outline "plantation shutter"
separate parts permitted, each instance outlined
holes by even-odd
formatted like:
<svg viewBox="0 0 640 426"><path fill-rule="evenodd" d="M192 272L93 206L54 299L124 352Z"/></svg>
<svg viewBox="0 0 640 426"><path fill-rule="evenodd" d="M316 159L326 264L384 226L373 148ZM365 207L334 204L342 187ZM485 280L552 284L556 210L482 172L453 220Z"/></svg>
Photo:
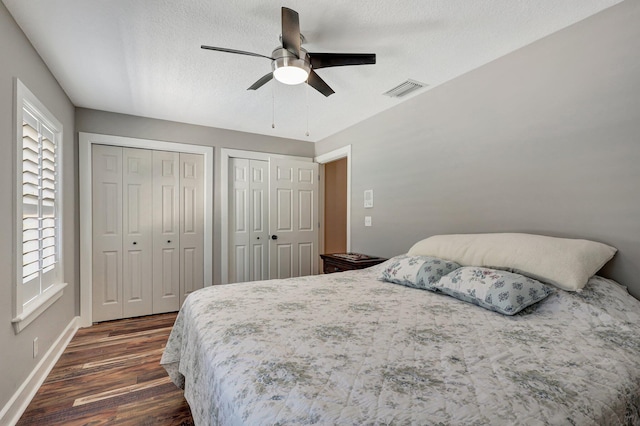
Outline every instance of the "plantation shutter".
<svg viewBox="0 0 640 426"><path fill-rule="evenodd" d="M23 266L22 272L23 288L23 306L55 284L57 259L56 198L57 191L56 148L55 134L25 108L23 112L22 165L22 202L23 236L22 250Z"/></svg>

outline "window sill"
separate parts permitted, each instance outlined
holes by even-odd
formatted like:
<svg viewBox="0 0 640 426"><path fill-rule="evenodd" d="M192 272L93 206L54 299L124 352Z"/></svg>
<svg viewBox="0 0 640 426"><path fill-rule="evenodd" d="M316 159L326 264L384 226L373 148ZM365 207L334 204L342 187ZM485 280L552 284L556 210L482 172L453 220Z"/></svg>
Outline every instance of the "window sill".
<svg viewBox="0 0 640 426"><path fill-rule="evenodd" d="M19 333L31 323L57 300L62 296L63 290L67 285L67 283L60 283L53 286L32 302L27 307L23 312L12 319L15 334Z"/></svg>

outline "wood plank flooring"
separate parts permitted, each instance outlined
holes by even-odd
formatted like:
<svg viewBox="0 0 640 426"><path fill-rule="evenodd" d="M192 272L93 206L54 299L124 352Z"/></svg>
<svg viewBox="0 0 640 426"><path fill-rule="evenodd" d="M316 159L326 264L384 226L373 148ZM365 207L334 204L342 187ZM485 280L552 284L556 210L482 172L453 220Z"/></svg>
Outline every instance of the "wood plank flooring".
<svg viewBox="0 0 640 426"><path fill-rule="evenodd" d="M159 363L162 353L176 316L172 313L102 323L78 331L27 408L18 425L179 425L194 425L190 411L181 391L171 382L164 369Z"/></svg>

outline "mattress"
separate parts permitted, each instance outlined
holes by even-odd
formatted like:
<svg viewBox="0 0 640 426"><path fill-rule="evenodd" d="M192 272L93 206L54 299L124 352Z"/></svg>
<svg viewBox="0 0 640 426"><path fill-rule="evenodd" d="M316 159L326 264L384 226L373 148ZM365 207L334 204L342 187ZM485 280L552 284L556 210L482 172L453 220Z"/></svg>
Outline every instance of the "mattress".
<svg viewBox="0 0 640 426"><path fill-rule="evenodd" d="M336 424L481 424L571 425L640 424L640 302L630 296L622 285L595 276L580 294L557 290L546 299L510 317L436 293L378 281L380 265L364 270L316 276L209 287L190 294L178 315L161 361L174 383L182 388L197 425Z"/></svg>

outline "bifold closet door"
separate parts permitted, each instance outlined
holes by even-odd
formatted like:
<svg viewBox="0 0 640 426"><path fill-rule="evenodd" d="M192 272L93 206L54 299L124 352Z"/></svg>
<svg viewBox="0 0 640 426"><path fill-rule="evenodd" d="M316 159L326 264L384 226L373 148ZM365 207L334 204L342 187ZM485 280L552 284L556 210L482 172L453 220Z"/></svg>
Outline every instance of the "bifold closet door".
<svg viewBox="0 0 640 426"><path fill-rule="evenodd" d="M175 152L153 151L153 313L173 312L180 308L180 215L179 211L180 185L180 154Z"/></svg>
<svg viewBox="0 0 640 426"><path fill-rule="evenodd" d="M152 313L152 235L149 220L151 213L151 151L146 150L95 145L93 151L93 321L100 321L145 315Z"/></svg>
<svg viewBox="0 0 640 426"><path fill-rule="evenodd" d="M181 304L190 293L204 287L204 155L180 153L180 206L179 210L180 220L179 246L180 250L180 286Z"/></svg>
<svg viewBox="0 0 640 426"><path fill-rule="evenodd" d="M250 251L249 247L250 235L250 226L249 195L250 191L249 170L249 160L240 158L229 158L229 183L230 185L229 194L229 282L232 283L250 281Z"/></svg>
<svg viewBox="0 0 640 426"><path fill-rule="evenodd" d="M204 160L203 155L95 145L92 152L93 265L92 288L93 321L103 321L166 312L177 311L188 294L204 286Z"/></svg>
<svg viewBox="0 0 640 426"><path fill-rule="evenodd" d="M250 160L250 181L251 185L250 190L250 225L251 233L250 237L251 263L251 270L250 277L251 281L265 280L269 279L269 237L268 233L269 219L268 213L269 209L268 204L269 183L268 179L269 175L269 165L268 161Z"/></svg>
<svg viewBox="0 0 640 426"><path fill-rule="evenodd" d="M241 282L263 280L268 279L269 266L268 253L268 183L269 163L266 161L231 158L229 165L230 200L229 204L230 208L229 216L230 220L229 269L229 282Z"/></svg>
<svg viewBox="0 0 640 426"><path fill-rule="evenodd" d="M122 243L123 239L122 222L122 148L116 148L108 146L94 145L92 152L92 245L93 249L92 258L92 312L93 322L122 318L123 313L122 294Z"/></svg>
<svg viewBox="0 0 640 426"><path fill-rule="evenodd" d="M152 194L152 151L143 149L123 148L123 285L123 293L124 297L123 316L126 318L145 315L152 313L152 227L150 226Z"/></svg>

